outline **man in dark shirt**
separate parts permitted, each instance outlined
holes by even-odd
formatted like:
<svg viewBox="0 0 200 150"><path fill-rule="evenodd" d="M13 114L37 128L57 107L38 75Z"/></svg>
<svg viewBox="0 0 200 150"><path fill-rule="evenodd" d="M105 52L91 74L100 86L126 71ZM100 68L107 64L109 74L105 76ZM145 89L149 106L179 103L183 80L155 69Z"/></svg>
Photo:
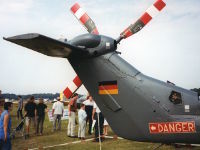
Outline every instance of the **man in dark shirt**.
<svg viewBox="0 0 200 150"><path fill-rule="evenodd" d="M39 100L39 103L36 107L37 122L36 133L37 135L39 132L39 125L40 127L40 135L44 134L43 133L43 125L45 117L45 110L47 107L48 106L43 103L43 99L41 97Z"/></svg>
<svg viewBox="0 0 200 150"><path fill-rule="evenodd" d="M34 101L34 96L32 96L25 106L24 110L25 108L26 123L26 137L29 137L29 133L31 121L33 124L35 129L36 125L36 121L35 123L36 115L36 105Z"/></svg>

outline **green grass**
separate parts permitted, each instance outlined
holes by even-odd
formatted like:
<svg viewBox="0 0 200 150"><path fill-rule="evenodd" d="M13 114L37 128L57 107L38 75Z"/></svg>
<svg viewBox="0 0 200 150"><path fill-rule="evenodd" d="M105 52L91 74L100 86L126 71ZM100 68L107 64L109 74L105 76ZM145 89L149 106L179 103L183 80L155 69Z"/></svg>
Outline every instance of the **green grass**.
<svg viewBox="0 0 200 150"><path fill-rule="evenodd" d="M67 121L62 121L62 130L57 132L52 132L52 122L49 122L48 116L46 114L44 125L44 132L43 136L37 136L34 134L34 130L32 127L30 138L25 140L21 135L21 134L17 133L15 139L12 140L12 149L15 150L23 150L27 149L36 148L42 149L42 147L44 147L59 144L67 143L75 141L78 141L78 139L74 139L67 137ZM136 142L123 139L122 140L118 139L105 139L105 140L102 144L102 150L135 150L148 149L150 150L156 148L160 144L150 143ZM94 150L98 150L99 148L99 144L91 141L86 141L76 144L71 144L63 146L62 146L50 148L47 149L54 150L87 150L89 149ZM14 105L13 110L11 114L12 120L12 128L14 129L17 125L20 122L17 120L16 113L17 107L18 106ZM171 150L176 149L172 146L165 145L158 149L163 150ZM110 128L108 134L112 136L115 133L113 133ZM86 138L91 138L95 135L90 135L90 136L86 134ZM51 109L52 105L48 103L48 108ZM78 124L76 127L76 133L78 129ZM193 149L197 149L199 148L195 148ZM182 147L181 150L183 149Z"/></svg>

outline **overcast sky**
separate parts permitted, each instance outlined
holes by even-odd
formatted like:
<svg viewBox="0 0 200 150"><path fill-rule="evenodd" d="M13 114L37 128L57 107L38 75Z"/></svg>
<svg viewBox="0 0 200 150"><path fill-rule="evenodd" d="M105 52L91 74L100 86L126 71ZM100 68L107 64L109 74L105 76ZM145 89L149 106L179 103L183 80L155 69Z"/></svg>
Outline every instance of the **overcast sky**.
<svg viewBox="0 0 200 150"><path fill-rule="evenodd" d="M101 35L102 34L117 38L124 29L139 18L150 5L154 3L154 0L114 0L110 1L102 0L55 0L51 1L47 0L0 0L0 88L3 93L29 94L34 93L54 93L63 91L76 74L66 59L48 57L17 45L3 40L3 36L7 37L27 33L40 33L58 39L63 37L70 39L80 34L88 33L83 27L74 17L69 10L72 5L77 1L84 8L95 22ZM154 78L164 81L169 80L177 85L188 89L200 87L200 0L165 0L167 5L161 13L148 24L145 28L135 35L121 42L117 50L122 52L122 57L143 73ZM83 87L79 90L82 94L87 92Z"/></svg>

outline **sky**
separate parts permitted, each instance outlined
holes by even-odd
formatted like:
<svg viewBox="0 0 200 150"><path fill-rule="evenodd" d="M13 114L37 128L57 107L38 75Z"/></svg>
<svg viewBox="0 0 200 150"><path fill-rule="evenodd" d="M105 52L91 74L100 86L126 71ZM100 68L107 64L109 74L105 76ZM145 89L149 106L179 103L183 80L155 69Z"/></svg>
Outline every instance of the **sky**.
<svg viewBox="0 0 200 150"><path fill-rule="evenodd" d="M27 49L3 40L2 38L28 33L39 33L56 39L63 38L71 39L78 35L88 33L85 29L76 19L70 11L70 7L77 1L94 21L100 33L114 38L117 38L122 31L132 23L136 21L155 0L108 0L110 1L102 0L55 0L51 1L47 0L0 0L0 88L3 93L28 94L39 93L51 93L62 92L76 75L66 58L52 58ZM200 0L164 0L167 5L162 12L138 33L122 41L117 50L123 53L120 56L144 74L163 81L169 80L177 85L187 89L196 88L200 88L200 8ZM82 86L78 92L84 94L88 91Z"/></svg>

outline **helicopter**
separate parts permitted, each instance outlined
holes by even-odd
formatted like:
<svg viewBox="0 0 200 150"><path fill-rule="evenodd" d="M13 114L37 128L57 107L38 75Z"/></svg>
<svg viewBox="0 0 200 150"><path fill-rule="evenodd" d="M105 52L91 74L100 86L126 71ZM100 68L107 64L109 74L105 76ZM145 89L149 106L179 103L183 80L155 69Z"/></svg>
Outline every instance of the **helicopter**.
<svg viewBox="0 0 200 150"><path fill-rule="evenodd" d="M36 33L31 33L4 38L6 40L30 49L48 56L55 57L67 58L77 75L69 86L63 92L67 98L70 98L73 93L83 84L92 96L113 130L117 135L126 139L143 142L176 143L183 143L200 144L200 100L198 95L196 92L184 89L173 84L164 82L150 77L142 73L119 56L120 52L117 51L117 47L120 42L142 30L144 26L148 24L166 5L163 0L156 0L154 4L150 6L138 20L123 31L117 39L112 38L104 35L100 35L98 30L94 22L77 2L71 8L72 12L78 20L79 20L89 33L77 36L71 40L58 40Z"/></svg>

